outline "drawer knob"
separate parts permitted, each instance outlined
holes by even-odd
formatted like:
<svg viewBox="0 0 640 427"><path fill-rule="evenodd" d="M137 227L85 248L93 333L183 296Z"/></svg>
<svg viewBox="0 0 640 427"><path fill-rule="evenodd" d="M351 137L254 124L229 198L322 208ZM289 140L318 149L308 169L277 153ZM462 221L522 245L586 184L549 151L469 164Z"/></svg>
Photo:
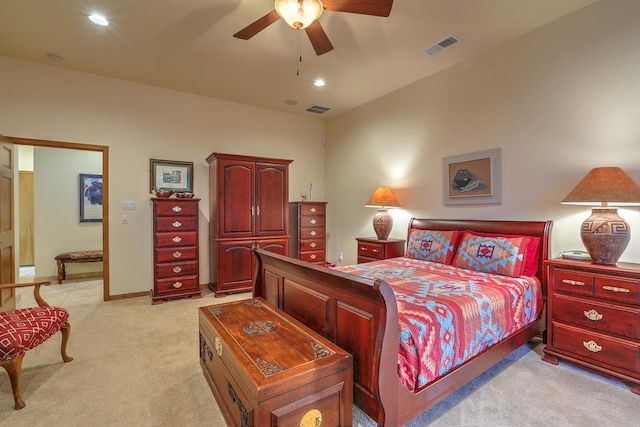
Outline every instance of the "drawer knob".
<svg viewBox="0 0 640 427"><path fill-rule="evenodd" d="M182 253L178 251L177 251L172 254L174 258L180 258L182 255Z"/></svg>
<svg viewBox="0 0 640 427"><path fill-rule="evenodd" d="M176 221L172 223L172 225L174 228L178 228L182 226L182 223L178 221Z"/></svg>
<svg viewBox="0 0 640 427"><path fill-rule="evenodd" d="M587 319L594 321L598 321L602 319L603 317L603 315L598 313L595 309L592 309L588 311L584 311L584 314Z"/></svg>
<svg viewBox="0 0 640 427"><path fill-rule="evenodd" d="M175 205L172 209L172 211L178 213L176 212L181 212L182 208L181 207L176 205L176 207Z"/></svg>
<svg viewBox="0 0 640 427"><path fill-rule="evenodd" d="M381 252L377 249L372 249L373 254L374 253L376 253Z"/></svg>
<svg viewBox="0 0 640 427"><path fill-rule="evenodd" d="M317 222L317 220L316 219L312 219L310 222L310 223L315 225Z"/></svg>
<svg viewBox="0 0 640 427"><path fill-rule="evenodd" d="M173 269L174 274L175 273L178 273L182 271L182 268L179 266L175 266Z"/></svg>
<svg viewBox="0 0 640 427"><path fill-rule="evenodd" d="M313 242L309 245L313 248L314 248L318 245L314 242Z"/></svg>
<svg viewBox="0 0 640 427"><path fill-rule="evenodd" d="M314 207L313 207L309 210L313 213L314 213L318 210Z"/></svg>
<svg viewBox="0 0 640 427"><path fill-rule="evenodd" d="M367 248L365 247L360 247L360 251L365 252L367 251Z"/></svg>
<svg viewBox="0 0 640 427"><path fill-rule="evenodd" d="M617 293L629 293L630 291L629 289L611 286L603 286L603 289L609 291Z"/></svg>
<svg viewBox="0 0 640 427"><path fill-rule="evenodd" d="M310 257L312 259L316 259L316 254L311 254Z"/></svg>
<svg viewBox="0 0 640 427"><path fill-rule="evenodd" d="M567 279L563 279L562 282L562 283L574 286L585 286L586 284L585 282Z"/></svg>
<svg viewBox="0 0 640 427"><path fill-rule="evenodd" d="M181 242L182 238L178 236L176 236L172 239L174 243L178 243Z"/></svg>
<svg viewBox="0 0 640 427"><path fill-rule="evenodd" d="M592 340L587 342L585 340L583 343L584 347L588 350L595 353L599 352L602 350L602 346L598 345L595 341Z"/></svg>
<svg viewBox="0 0 640 427"><path fill-rule="evenodd" d="M177 289L181 288L183 284L181 282L177 281L178 282L175 282L172 286Z"/></svg>
<svg viewBox="0 0 640 427"><path fill-rule="evenodd" d="M311 232L310 234L313 236L316 236L317 232L314 230L312 231Z"/></svg>

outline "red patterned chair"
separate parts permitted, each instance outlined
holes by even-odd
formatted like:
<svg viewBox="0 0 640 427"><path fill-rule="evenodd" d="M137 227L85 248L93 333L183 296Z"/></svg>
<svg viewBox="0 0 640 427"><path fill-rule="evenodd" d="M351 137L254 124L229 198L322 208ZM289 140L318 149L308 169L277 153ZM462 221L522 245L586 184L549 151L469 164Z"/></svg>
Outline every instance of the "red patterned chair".
<svg viewBox="0 0 640 427"><path fill-rule="evenodd" d="M49 306L40 295L40 286L51 284L47 281L18 284L0 284L0 290L21 287L34 286L34 296L39 306L0 312L0 365L6 370L9 375L15 402L15 409L21 409L26 405L22 399L20 389L22 362L26 351L33 349L44 342L58 331L62 332L61 354L64 362L74 360L66 354L66 348L70 332L70 326L68 322L68 313L66 309Z"/></svg>

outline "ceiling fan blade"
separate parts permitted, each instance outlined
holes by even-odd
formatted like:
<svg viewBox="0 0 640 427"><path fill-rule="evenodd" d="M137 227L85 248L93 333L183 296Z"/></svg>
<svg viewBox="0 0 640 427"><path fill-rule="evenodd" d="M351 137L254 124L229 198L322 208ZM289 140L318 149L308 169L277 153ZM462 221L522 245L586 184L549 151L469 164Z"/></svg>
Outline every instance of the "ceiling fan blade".
<svg viewBox="0 0 640 427"><path fill-rule="evenodd" d="M322 0L324 9L331 11L345 12L384 17L388 17L391 11L393 0Z"/></svg>
<svg viewBox="0 0 640 427"><path fill-rule="evenodd" d="M232 36L240 39L247 40L251 38L264 29L273 23L280 19L280 15L274 10L255 21Z"/></svg>
<svg viewBox="0 0 640 427"><path fill-rule="evenodd" d="M334 49L334 48L319 21L317 19L304 29L315 51L318 56L328 52Z"/></svg>

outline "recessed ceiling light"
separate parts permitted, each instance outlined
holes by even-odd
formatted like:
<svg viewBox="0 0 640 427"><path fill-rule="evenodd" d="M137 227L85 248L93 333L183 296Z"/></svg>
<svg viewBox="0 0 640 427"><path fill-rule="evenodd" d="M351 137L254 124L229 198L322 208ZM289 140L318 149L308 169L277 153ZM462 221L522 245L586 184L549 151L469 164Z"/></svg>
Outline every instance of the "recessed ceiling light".
<svg viewBox="0 0 640 427"><path fill-rule="evenodd" d="M322 87L326 84L324 80L320 79L318 79L314 81L314 86L318 87Z"/></svg>
<svg viewBox="0 0 640 427"><path fill-rule="evenodd" d="M99 14L92 14L88 15L88 19L93 23L96 25L100 26L105 27L109 25L109 21L103 16Z"/></svg>
<svg viewBox="0 0 640 427"><path fill-rule="evenodd" d="M54 53L50 52L48 54L47 52L47 57L52 61L57 62L62 61L62 57Z"/></svg>
<svg viewBox="0 0 640 427"><path fill-rule="evenodd" d="M296 100L288 99L283 102L287 105L294 106L292 105L296 105L299 103Z"/></svg>

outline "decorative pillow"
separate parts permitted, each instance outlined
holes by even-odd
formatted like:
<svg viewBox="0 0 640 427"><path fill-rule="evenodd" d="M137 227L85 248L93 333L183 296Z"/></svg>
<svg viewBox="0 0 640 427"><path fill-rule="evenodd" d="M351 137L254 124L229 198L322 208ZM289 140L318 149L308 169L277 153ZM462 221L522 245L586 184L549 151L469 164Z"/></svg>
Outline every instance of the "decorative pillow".
<svg viewBox="0 0 640 427"><path fill-rule="evenodd" d="M494 237L480 236L465 232L462 237L459 247L452 265L472 270L514 277L520 277L523 271L525 255L527 248L529 237L516 237L512 238L502 237Z"/></svg>
<svg viewBox="0 0 640 427"><path fill-rule="evenodd" d="M527 276L535 276L538 270L539 252L539 248L540 238L532 236L508 234L490 233L485 233L474 231L468 231L469 233L480 236L493 237L500 237L513 238L524 237L530 240L527 247L522 275Z"/></svg>
<svg viewBox="0 0 640 427"><path fill-rule="evenodd" d="M450 264L454 255L456 245L461 233L457 231L419 230L411 230L409 237L409 241L407 247L407 257L427 261L446 264Z"/></svg>

